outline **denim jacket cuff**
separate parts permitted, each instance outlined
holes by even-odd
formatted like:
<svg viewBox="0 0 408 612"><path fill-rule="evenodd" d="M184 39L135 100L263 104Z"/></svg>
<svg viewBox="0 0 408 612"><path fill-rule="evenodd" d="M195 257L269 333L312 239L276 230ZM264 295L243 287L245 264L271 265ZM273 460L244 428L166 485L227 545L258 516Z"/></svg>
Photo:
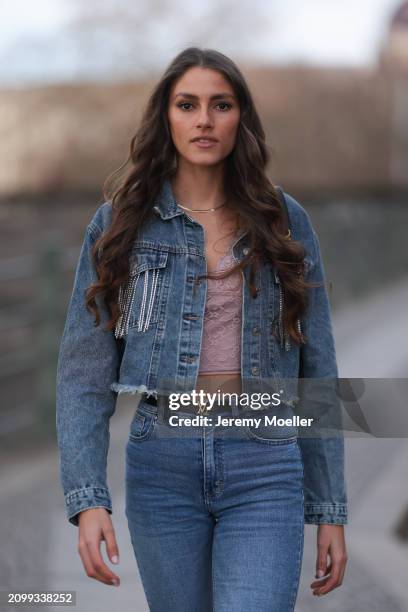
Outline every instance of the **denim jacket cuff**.
<svg viewBox="0 0 408 612"><path fill-rule="evenodd" d="M305 524L348 524L348 515L347 504L335 503L321 504L305 503Z"/></svg>
<svg viewBox="0 0 408 612"><path fill-rule="evenodd" d="M67 516L70 523L76 526L79 526L78 515L80 511L95 507L103 507L107 509L110 514L112 514L112 504L109 492L106 488L98 487L89 487L85 488L79 489L70 492L65 495L65 501Z"/></svg>

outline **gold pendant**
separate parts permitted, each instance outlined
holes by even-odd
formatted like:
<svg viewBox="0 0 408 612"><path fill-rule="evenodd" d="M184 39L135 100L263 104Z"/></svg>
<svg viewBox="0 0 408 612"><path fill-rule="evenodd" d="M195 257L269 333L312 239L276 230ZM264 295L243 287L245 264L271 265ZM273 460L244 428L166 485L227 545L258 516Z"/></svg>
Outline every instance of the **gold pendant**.
<svg viewBox="0 0 408 612"><path fill-rule="evenodd" d="M199 400L199 405L197 410L197 414L203 414L205 410L206 403L201 403Z"/></svg>

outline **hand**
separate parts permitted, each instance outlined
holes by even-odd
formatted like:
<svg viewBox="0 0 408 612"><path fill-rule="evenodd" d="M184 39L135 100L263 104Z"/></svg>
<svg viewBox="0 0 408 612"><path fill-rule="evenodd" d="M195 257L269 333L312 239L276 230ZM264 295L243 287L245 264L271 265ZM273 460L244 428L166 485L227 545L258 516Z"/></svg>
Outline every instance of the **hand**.
<svg viewBox="0 0 408 612"><path fill-rule="evenodd" d="M343 578L348 557L347 556L344 533L344 525L328 524L318 524L317 541L317 545L318 553L316 565L316 578L319 571L323 572L320 576L324 576L329 573L331 574L322 580L316 580L310 585L313 590L313 594L318 596L326 594L342 584ZM330 558L330 564L327 563L327 554Z"/></svg>
<svg viewBox="0 0 408 612"><path fill-rule="evenodd" d="M104 507L97 507L84 510L79 513L79 534L78 551L82 560L86 573L90 577L109 585L120 586L120 578L105 564L100 551L100 544L101 540L105 540L107 553L112 563L114 563L114 556L119 557L119 553L114 531L109 512Z"/></svg>

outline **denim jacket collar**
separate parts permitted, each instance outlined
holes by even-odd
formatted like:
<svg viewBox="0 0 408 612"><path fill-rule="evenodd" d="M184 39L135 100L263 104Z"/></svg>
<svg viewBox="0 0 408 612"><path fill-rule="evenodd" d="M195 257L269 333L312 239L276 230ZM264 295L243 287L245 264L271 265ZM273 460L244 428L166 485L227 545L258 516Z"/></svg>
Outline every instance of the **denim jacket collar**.
<svg viewBox="0 0 408 612"><path fill-rule="evenodd" d="M163 182L161 189L156 199L155 204L153 208L161 217L164 220L170 219L178 215L183 214L183 210L179 207L175 198L171 185L170 179L166 178Z"/></svg>

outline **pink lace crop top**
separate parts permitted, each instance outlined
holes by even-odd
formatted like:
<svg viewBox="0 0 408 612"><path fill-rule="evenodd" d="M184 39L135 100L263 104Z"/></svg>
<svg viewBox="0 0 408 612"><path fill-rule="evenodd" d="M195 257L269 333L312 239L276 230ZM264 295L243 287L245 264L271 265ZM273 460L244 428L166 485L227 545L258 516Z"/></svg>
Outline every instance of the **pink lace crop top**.
<svg viewBox="0 0 408 612"><path fill-rule="evenodd" d="M241 343L242 301L242 272L238 270L227 278L221 279L207 279L207 296L204 317L202 344L199 369L199 374L228 374L241 372L241 357L240 353ZM218 260L215 271L224 270L231 267L235 264L231 251Z"/></svg>

